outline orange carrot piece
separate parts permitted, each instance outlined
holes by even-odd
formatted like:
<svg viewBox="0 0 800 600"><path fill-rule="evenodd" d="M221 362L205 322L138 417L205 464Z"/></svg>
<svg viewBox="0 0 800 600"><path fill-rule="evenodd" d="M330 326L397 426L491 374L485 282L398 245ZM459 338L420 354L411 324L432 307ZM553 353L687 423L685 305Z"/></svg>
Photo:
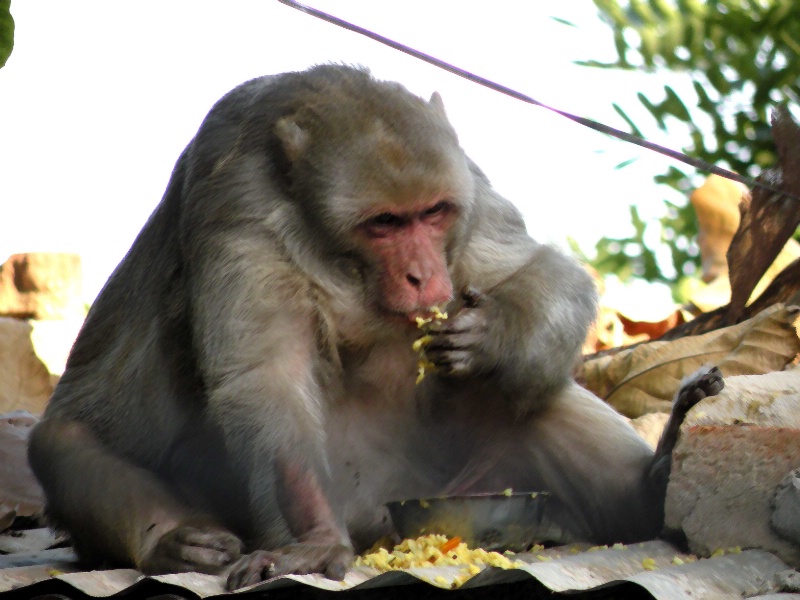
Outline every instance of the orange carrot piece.
<svg viewBox="0 0 800 600"><path fill-rule="evenodd" d="M457 536L450 539L441 546L439 550L443 553L446 553L455 548L459 545L462 541L460 537Z"/></svg>

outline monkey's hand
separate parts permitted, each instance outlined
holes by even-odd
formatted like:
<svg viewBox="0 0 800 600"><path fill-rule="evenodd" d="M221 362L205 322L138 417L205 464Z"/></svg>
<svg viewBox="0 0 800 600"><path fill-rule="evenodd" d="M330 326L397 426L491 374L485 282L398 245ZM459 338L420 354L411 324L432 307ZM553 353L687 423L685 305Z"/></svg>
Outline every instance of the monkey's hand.
<svg viewBox="0 0 800 600"><path fill-rule="evenodd" d="M485 355L482 351L487 336L488 322L487 316L492 301L473 288L468 288L462 292L462 305L446 320L434 321L427 332L431 339L424 347L426 359L435 365L437 371L447 376L464 377L478 373L485 367Z"/></svg>
<svg viewBox="0 0 800 600"><path fill-rule="evenodd" d="M189 572L195 571L212 574L219 574L234 561L241 556L243 545L239 538L226 530L213 526L180 525L161 536L143 561L137 566L145 573L151 574L166 573Z"/></svg>
<svg viewBox="0 0 800 600"><path fill-rule="evenodd" d="M226 586L229 591L254 584L273 577L290 574L323 573L328 579L343 580L348 567L352 564L354 556L352 548L341 544L327 544L323 545L304 543L298 543L273 551L260 550L244 556L235 563L229 572Z"/></svg>

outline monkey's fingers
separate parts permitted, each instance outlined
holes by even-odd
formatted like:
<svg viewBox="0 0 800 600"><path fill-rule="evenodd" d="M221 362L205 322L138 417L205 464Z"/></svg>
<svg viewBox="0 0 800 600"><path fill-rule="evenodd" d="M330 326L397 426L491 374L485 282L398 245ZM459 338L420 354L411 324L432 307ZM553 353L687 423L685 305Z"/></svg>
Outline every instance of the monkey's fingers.
<svg viewBox="0 0 800 600"><path fill-rule="evenodd" d="M485 330L486 318L483 310L470 308L460 310L450 318L444 321L437 321L430 324L428 331L432 334L449 334L460 333L475 330Z"/></svg>
<svg viewBox="0 0 800 600"><path fill-rule="evenodd" d="M468 330L458 333L440 333L432 334L429 341L424 345L425 353L428 358L434 354L456 350L467 351L475 351L479 348L484 336L481 331Z"/></svg>
<svg viewBox="0 0 800 600"><path fill-rule="evenodd" d="M426 356L436 367L437 371L444 375L453 376L465 376L470 374L474 371L475 361L475 353L471 350L443 350L432 352L426 350Z"/></svg>
<svg viewBox="0 0 800 600"><path fill-rule="evenodd" d="M260 550L244 556L239 559L231 568L228 574L226 585L226 589L230 591L258 583L274 576L275 564L279 558L279 554Z"/></svg>
<svg viewBox="0 0 800 600"><path fill-rule="evenodd" d="M461 297L465 307L470 308L475 308L484 301L484 294L480 290L473 286L468 286L462 290Z"/></svg>

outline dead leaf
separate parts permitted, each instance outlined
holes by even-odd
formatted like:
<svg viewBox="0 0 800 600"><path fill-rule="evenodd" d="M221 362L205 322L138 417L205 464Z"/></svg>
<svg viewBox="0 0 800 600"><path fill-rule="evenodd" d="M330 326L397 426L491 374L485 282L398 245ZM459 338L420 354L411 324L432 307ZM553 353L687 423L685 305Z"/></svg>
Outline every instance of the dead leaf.
<svg viewBox="0 0 800 600"><path fill-rule="evenodd" d="M619 313L615 310L601 306L594 324L588 335L583 347L583 354L593 354L597 352L625 345L646 341L651 338L645 335L633 336L627 334Z"/></svg>
<svg viewBox="0 0 800 600"><path fill-rule="evenodd" d="M702 280L707 283L727 274L728 268L726 254L735 233L739 227L740 219L739 205L744 195L750 194L742 184L715 174L710 174L702 185L695 189L690 196L690 201L695 211L698 224L697 242L700 249L702 261Z"/></svg>
<svg viewBox="0 0 800 600"><path fill-rule="evenodd" d="M668 412L671 407L671 399L679 386L681 379L705 364L716 364L726 376L765 373L783 369L800 351L800 341L797 328L800 323L800 307L779 304L740 324L704 334L671 341L655 341L609 356L605 356L585 362L579 378L585 386L626 416L633 418L652 412Z"/></svg>
<svg viewBox="0 0 800 600"><path fill-rule="evenodd" d="M730 301L731 291L727 272L709 284L705 285L699 282L695 283L695 288L688 296L689 303L705 313L712 311L725 305L727 312L727 305ZM776 278L791 264L800 257L800 243L790 238L781 250L776 258L756 285L748 300L748 307L762 296ZM753 315L746 308L738 316L735 322L740 322Z"/></svg>
<svg viewBox="0 0 800 600"><path fill-rule="evenodd" d="M800 203L794 198L757 187L750 197L745 196L740 206L742 212L740 227L735 234L727 255L730 269L731 297L726 318L726 323L734 323L742 312L756 285L800 223ZM765 182L800 197L800 159L796 150L800 145L800 128L793 120L786 107L776 110L772 122L772 134L778 149L780 168L768 170L759 177L759 181Z"/></svg>
<svg viewBox="0 0 800 600"><path fill-rule="evenodd" d="M787 305L800 304L800 259L797 259L781 271L758 298L744 309L735 321L739 323L754 317L766 309L777 304L782 303ZM693 320L678 326L668 331L662 336L661 340L673 340L688 336L702 334L724 326L723 321L727 311L727 306L699 315Z"/></svg>
<svg viewBox="0 0 800 600"><path fill-rule="evenodd" d="M690 320L682 310L678 309L673 312L662 320L657 322L639 321L629 318L620 312L618 316L623 326L625 334L631 337L646 336L646 339L656 339L660 337L669 330Z"/></svg>

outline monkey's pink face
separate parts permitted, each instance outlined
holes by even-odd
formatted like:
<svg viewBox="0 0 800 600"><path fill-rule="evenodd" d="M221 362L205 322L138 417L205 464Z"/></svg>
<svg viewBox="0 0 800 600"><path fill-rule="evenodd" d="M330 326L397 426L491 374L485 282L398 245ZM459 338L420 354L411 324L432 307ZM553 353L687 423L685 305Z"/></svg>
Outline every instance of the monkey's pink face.
<svg viewBox="0 0 800 600"><path fill-rule="evenodd" d="M359 233L368 253L378 267L379 303L381 309L393 316L403 318L410 323L415 323L415 317L429 314L432 306L442 306L452 299L453 287L447 267L445 247L449 231L457 215L457 208L451 200L438 200L421 207L400 211L396 206L384 211L378 209L359 226Z"/></svg>

